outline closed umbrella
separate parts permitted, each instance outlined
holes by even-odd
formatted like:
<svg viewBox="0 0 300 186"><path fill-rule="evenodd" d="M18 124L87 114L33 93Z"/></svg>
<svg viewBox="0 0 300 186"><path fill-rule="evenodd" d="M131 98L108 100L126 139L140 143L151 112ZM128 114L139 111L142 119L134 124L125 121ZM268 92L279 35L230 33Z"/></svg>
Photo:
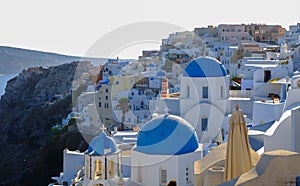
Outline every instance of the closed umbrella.
<svg viewBox="0 0 300 186"><path fill-rule="evenodd" d="M241 110L237 104L235 109L232 113L229 124L230 124L228 138L225 164L224 181L228 181L237 177L252 169L252 162L250 150L249 141L247 133L245 119Z"/></svg>
<svg viewBox="0 0 300 186"><path fill-rule="evenodd" d="M218 145L220 145L223 141L222 131L219 129L216 139L217 146Z"/></svg>

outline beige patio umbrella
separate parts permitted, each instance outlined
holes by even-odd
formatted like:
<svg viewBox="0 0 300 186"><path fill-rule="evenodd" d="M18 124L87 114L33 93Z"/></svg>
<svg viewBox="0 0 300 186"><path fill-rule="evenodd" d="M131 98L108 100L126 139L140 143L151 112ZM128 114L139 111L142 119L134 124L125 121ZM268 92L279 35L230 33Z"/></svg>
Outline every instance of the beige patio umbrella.
<svg viewBox="0 0 300 186"><path fill-rule="evenodd" d="M240 109L238 105L237 104L235 109L232 113L229 124L230 124L228 138L225 164L224 181L228 181L235 178L252 169L252 161L251 156L248 136L247 134L245 118L244 119L243 113Z"/></svg>

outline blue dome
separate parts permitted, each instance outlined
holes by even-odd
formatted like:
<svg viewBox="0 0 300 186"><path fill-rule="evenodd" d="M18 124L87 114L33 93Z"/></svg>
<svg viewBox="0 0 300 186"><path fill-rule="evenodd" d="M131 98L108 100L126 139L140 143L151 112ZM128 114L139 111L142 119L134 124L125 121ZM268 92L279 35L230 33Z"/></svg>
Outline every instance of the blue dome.
<svg viewBox="0 0 300 186"><path fill-rule="evenodd" d="M137 141L137 145L133 150L147 154L162 155L179 155L193 152L199 147L197 134L193 128L188 122L181 118L177 116L171 115L167 115L165 116L161 116L153 119L146 124L139 132Z"/></svg>
<svg viewBox="0 0 300 186"><path fill-rule="evenodd" d="M226 71L224 67L219 61L214 58L208 57L200 57L190 62L185 69L183 73L183 76L188 77L223 77L227 75Z"/></svg>
<svg viewBox="0 0 300 186"><path fill-rule="evenodd" d="M158 71L156 74L157 77L162 77L166 76L166 73L162 71Z"/></svg>
<svg viewBox="0 0 300 186"><path fill-rule="evenodd" d="M150 67L155 67L155 65L151 63L147 66Z"/></svg>
<svg viewBox="0 0 300 186"><path fill-rule="evenodd" d="M93 139L90 143L88 150L87 149L86 154L95 155L103 155L112 154L116 152L117 151L117 147L115 142L112 138L107 136L104 132L101 132L99 135L94 138Z"/></svg>

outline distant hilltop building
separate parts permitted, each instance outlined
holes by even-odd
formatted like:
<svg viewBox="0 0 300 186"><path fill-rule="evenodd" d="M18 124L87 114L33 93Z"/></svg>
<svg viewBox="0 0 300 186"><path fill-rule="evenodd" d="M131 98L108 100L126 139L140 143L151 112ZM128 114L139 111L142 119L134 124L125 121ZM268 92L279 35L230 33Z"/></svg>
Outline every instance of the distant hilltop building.
<svg viewBox="0 0 300 186"><path fill-rule="evenodd" d="M255 24L251 24L247 25L243 24L222 24L218 26L218 36L221 40L222 41L228 41L226 42L233 41L251 41L252 39L257 42L261 42L271 44L278 44L279 38L283 38L285 34L286 30L286 29L279 25L275 25Z"/></svg>
<svg viewBox="0 0 300 186"><path fill-rule="evenodd" d="M297 25L292 25L289 27L289 31L286 32L284 36L284 42L286 42L289 46L294 47L298 47L296 46L300 44L300 23L295 24Z"/></svg>
<svg viewBox="0 0 300 186"><path fill-rule="evenodd" d="M280 25L275 25L257 24L251 24L249 25L245 25L245 30L253 37L255 41L260 42L271 44L278 44L279 38L283 38L286 31L287 30Z"/></svg>
<svg viewBox="0 0 300 186"><path fill-rule="evenodd" d="M227 25L223 24L218 26L218 37L219 37L221 41L225 42L236 43L248 41L251 41L252 37L251 36L246 30L245 25Z"/></svg>
<svg viewBox="0 0 300 186"><path fill-rule="evenodd" d="M195 32L197 36L202 37L217 37L218 35L218 28L211 25L210 25L207 27L195 28L194 31Z"/></svg>
<svg viewBox="0 0 300 186"><path fill-rule="evenodd" d="M155 57L159 56L160 52L159 50L143 50L142 52L142 56L139 56L139 58L144 58Z"/></svg>

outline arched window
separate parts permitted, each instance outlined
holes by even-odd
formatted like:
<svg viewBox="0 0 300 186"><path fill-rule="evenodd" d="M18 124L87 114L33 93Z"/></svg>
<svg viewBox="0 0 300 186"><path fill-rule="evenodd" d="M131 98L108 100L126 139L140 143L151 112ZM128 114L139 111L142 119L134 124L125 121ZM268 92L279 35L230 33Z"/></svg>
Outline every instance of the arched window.
<svg viewBox="0 0 300 186"><path fill-rule="evenodd" d="M208 126L207 128L208 124L208 120L207 116L203 116L201 120L201 131L208 131Z"/></svg>
<svg viewBox="0 0 300 186"><path fill-rule="evenodd" d="M141 163L138 163L137 170L137 181L141 183L142 183L142 168Z"/></svg>
<svg viewBox="0 0 300 186"><path fill-rule="evenodd" d="M109 174L110 178L114 178L114 162L115 161L111 160L109 162Z"/></svg>
<svg viewBox="0 0 300 186"><path fill-rule="evenodd" d="M202 87L202 97L203 99L207 99L208 97L208 87L206 86L204 87Z"/></svg>
<svg viewBox="0 0 300 186"><path fill-rule="evenodd" d="M102 177L102 164L101 160L97 159L96 161L95 159L95 170L94 179L101 179Z"/></svg>

